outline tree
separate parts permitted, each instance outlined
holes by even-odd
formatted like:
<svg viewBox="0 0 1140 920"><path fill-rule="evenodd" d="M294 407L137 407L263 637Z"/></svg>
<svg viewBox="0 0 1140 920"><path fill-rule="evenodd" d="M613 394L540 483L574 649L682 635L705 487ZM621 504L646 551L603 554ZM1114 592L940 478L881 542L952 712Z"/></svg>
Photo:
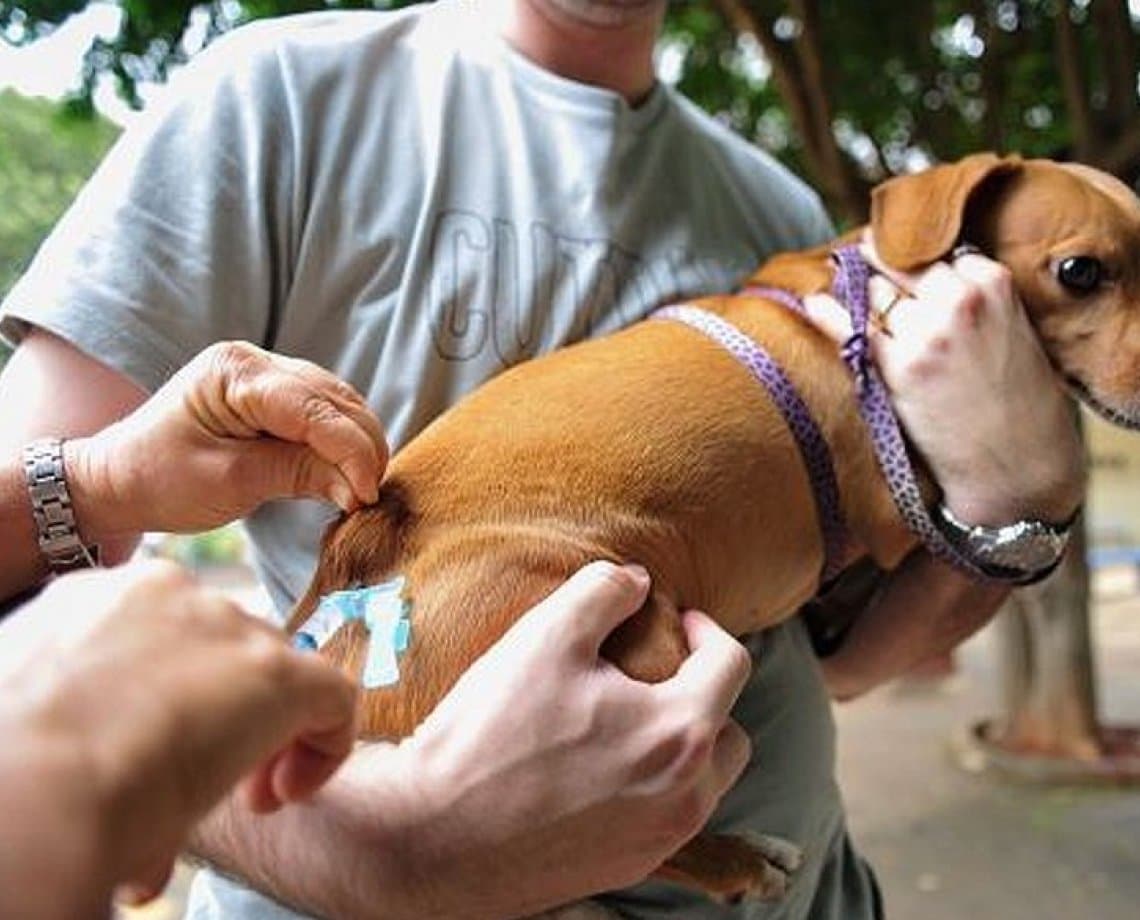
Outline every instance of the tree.
<svg viewBox="0 0 1140 920"><path fill-rule="evenodd" d="M121 96L136 109L143 104L137 90L140 83L165 81L171 69L183 63L195 51L223 33L243 23L261 18L334 8L394 8L410 5L412 0L238 0L118 0L122 13L118 34L110 40L96 39L85 54L82 87L69 104L76 112L93 113L93 96L97 80L104 74L112 75ZM20 2L0 1L0 37L16 45L36 40L91 4L91 0L24 0Z"/></svg>
<svg viewBox="0 0 1140 920"><path fill-rule="evenodd" d="M1054 158L1074 158L1107 170L1134 185L1140 177L1140 106L1137 95L1137 23L1126 0L934 0L905 4L890 0L692 0L670 4L662 63L684 93L784 160L818 188L841 223L860 223L867 215L869 187L891 174L986 148ZM1107 752L1109 734L1097 726L1088 636L1087 567L1076 553L1047 586L1019 597L1008 616L1010 701L1004 738L1009 748L1093 759ZM88 110L95 79L103 72L114 75L124 96L137 104L139 80L160 79L191 52L185 39L197 21L203 42L247 19L331 7L397 7L408 1L221 0L205 3L163 0L122 0L124 15L119 35L88 50L85 85L75 107ZM0 34L14 41L31 40L88 4L74 0L31 0L20 3L0 2Z"/></svg>
<svg viewBox="0 0 1140 920"><path fill-rule="evenodd" d="M0 210L0 301L25 268L39 245L89 176L116 135L118 129L102 119L75 119L60 111L58 106L48 101L26 99L9 91L0 93L0 200L5 204ZM0 343L0 367L6 358L6 349Z"/></svg>

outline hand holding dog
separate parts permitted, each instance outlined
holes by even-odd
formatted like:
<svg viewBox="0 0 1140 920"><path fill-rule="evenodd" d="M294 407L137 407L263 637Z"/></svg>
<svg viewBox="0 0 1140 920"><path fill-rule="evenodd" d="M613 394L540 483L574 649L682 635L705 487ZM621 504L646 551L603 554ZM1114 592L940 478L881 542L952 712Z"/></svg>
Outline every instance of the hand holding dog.
<svg viewBox="0 0 1140 920"><path fill-rule="evenodd" d="M34 903L14 909L11 897L91 899L92 910L47 910L43 915L92 915L105 911L113 885L126 883L135 901L159 892L191 826L241 778L246 805L260 812L309 796L326 781L352 749L355 733L356 687L323 660L291 651L280 631L244 613L225 598L202 588L171 564L146 563L107 572L73 575L55 582L0 630L6 648L20 648L19 658L0 662L0 718L6 741L0 756L5 817L21 832L20 858L0 861L0 881L8 870L17 874L0 885L14 916L41 916ZM53 879L47 885L27 884L28 874Z"/></svg>
<svg viewBox="0 0 1140 920"><path fill-rule="evenodd" d="M882 274L871 282L873 307L890 315L871 332L875 357L900 419L942 489L946 503L959 518L973 524L1001 525L1020 518L1066 520L1080 502L1084 484L1083 449L1067 399L1014 291L1009 270L984 256L968 253L915 274L904 274L884 266L868 237L864 253ZM847 312L829 297L815 296L807 300L811 316L839 340L851 333Z"/></svg>
<svg viewBox="0 0 1140 920"><path fill-rule="evenodd" d="M312 497L330 500L346 511L375 500L388 453L381 426L360 395L331 373L308 362L269 353L245 342L226 342L205 349L132 414L92 437L65 443L65 457L79 520L94 537L152 530L183 532L206 529L240 518L267 500L284 497Z"/></svg>
<svg viewBox="0 0 1140 920"><path fill-rule="evenodd" d="M649 587L643 571L598 562L585 568L527 614L467 673L413 736L396 748L373 747L361 752L343 771L338 785L356 786L362 811L380 786L402 791L403 816L389 804L377 820L406 827L402 882L412 887L423 915L474 918L527 914L593 892L639 882L699 830L748 761L749 740L728 714L751 669L748 652L702 614L687 613L684 625L693 651L675 677L656 686L635 682L599 656L598 649L614 627L641 606ZM508 897L511 902L478 901Z"/></svg>

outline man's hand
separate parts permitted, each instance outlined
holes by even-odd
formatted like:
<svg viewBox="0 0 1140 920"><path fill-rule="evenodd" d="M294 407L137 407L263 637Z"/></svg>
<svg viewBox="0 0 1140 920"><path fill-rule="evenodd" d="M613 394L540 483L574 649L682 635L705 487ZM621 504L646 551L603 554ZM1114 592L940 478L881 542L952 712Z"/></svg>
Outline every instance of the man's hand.
<svg viewBox="0 0 1140 920"><path fill-rule="evenodd" d="M587 567L524 617L467 672L416 733L397 747L377 745L353 755L332 785L303 810L287 809L269 820L276 836L255 841L228 816L213 818L214 839L231 835L229 850L263 855L261 864L228 865L287 902L327 916L474 919L524 915L604 889L642 880L698 831L748 762L749 740L728 714L751 669L745 649L700 613L687 613L684 622L693 652L673 679L653 686L633 681L597 653L612 629L641 606L649 580L640 570L599 563Z"/></svg>
<svg viewBox="0 0 1140 920"><path fill-rule="evenodd" d="M879 312L890 307L887 329L872 330L873 352L904 428L928 464L953 514L971 524L998 526L1024 517L1060 521L1068 518L1081 500L1084 485L1083 448L1064 393L1012 288L1007 268L978 254L963 255L948 263L937 263L917 275L904 275L883 266L868 240L864 254L884 276L872 281L873 306ZM850 333L846 312L827 296L809 297L808 308L814 319L840 339ZM900 290L912 296L896 298Z"/></svg>
<svg viewBox="0 0 1140 920"><path fill-rule="evenodd" d="M183 532L207 529L240 518L267 500L284 497L312 497L330 500L346 511L374 501L389 452L379 423L355 389L312 363L266 352L245 342L226 342L208 347L131 415L90 438L66 442L65 455L77 516L89 539L148 530Z"/></svg>
<svg viewBox="0 0 1140 920"><path fill-rule="evenodd" d="M866 239L863 254L881 274L871 284L872 308L886 319L870 324L873 352L899 418L943 492L943 499L955 516L971 524L998 526L1023 518L1067 520L1081 500L1084 486L1083 447L1063 390L1012 287L1007 268L982 256L969 253L911 276L886 268ZM923 660L948 651L987 622L1009 591L1001 586L980 584L934 560L924 549L918 549L889 577L868 608L856 618L838 650L822 662L831 693L839 699L852 698L902 674ZM813 319L840 342L852 331L847 311L828 296L809 297L806 306Z"/></svg>
<svg viewBox="0 0 1140 920"><path fill-rule="evenodd" d="M35 801L42 801L47 819L36 822L39 838L89 841L93 851L74 854L70 845L60 847L72 859L98 865L98 885L129 883L137 899L158 893L191 826L244 776L243 799L254 811L268 811L309 796L324 783L351 751L355 735L356 688L322 659L290 650L283 633L241 611L223 596L201 588L179 568L166 563L149 563L61 578L0 628L5 657L0 660L0 721L6 738L0 765L5 792L26 788L18 803L36 817ZM58 769L59 789L28 772L43 752ZM74 803L53 827L51 818L56 801ZM5 823L17 836L29 829Z"/></svg>

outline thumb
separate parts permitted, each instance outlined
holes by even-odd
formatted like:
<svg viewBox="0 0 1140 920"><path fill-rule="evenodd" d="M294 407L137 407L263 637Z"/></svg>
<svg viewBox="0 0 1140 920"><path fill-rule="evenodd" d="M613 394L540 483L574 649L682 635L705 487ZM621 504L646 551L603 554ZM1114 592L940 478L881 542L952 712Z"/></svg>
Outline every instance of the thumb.
<svg viewBox="0 0 1140 920"><path fill-rule="evenodd" d="M850 316L844 307L829 294L812 294L804 298L804 308L810 320L832 340L841 343L851 335L852 329Z"/></svg>
<svg viewBox="0 0 1140 920"><path fill-rule="evenodd" d="M620 565L605 561L597 561L585 566L523 617L519 624L523 628L533 628L536 624L560 630L560 646L592 659L597 657L601 646L610 633L644 604L651 586L650 574L640 565Z"/></svg>
<svg viewBox="0 0 1140 920"><path fill-rule="evenodd" d="M129 881L117 886L114 895L116 901L130 907L139 907L157 898L167 886L173 873L174 860L166 856L156 856L148 867Z"/></svg>

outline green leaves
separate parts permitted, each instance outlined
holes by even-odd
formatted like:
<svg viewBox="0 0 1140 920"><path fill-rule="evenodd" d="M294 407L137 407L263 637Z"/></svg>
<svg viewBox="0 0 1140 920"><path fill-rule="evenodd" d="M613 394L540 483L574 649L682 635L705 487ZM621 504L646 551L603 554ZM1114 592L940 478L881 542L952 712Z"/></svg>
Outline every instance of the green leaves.
<svg viewBox="0 0 1140 920"><path fill-rule="evenodd" d="M392 8L410 5L412 0L234 0L117 0L123 14L119 33L110 40L96 39L85 54L83 86L75 103L76 111L93 110L91 101L98 79L106 73L113 77L120 96L133 107L140 108L142 104L138 89L140 83L165 81L171 69L184 61L191 49L185 48L184 39L195 22L204 23L207 41L236 26L254 19L335 8ZM0 36L12 43L23 43L42 36L91 4L92 0L22 0L18 2L0 2Z"/></svg>
<svg viewBox="0 0 1140 920"><path fill-rule="evenodd" d="M52 102L23 98L10 91L0 93L0 213L0 300L27 265L42 241L82 186L117 134L117 130L104 120L74 119Z"/></svg>
<svg viewBox="0 0 1140 920"><path fill-rule="evenodd" d="M769 149L819 187L841 219L858 220L867 186L888 174L930 159L952 159L980 149L1016 150L1028 156L1076 155L1132 181L1140 176L1140 109L1137 104L1136 26L1128 0L932 0L911 3L883 0L678 0L669 4L660 57L682 91L745 136ZM124 14L119 34L109 41L97 41L86 54L84 91L70 104L74 112L92 111L91 94L100 75L112 74L124 98L139 106L138 84L163 80L193 50L183 42L188 32L208 39L251 19L333 8L395 8L409 5L410 0L118 0ZM10 40L26 40L54 27L89 4L75 0L0 2L0 33Z"/></svg>

